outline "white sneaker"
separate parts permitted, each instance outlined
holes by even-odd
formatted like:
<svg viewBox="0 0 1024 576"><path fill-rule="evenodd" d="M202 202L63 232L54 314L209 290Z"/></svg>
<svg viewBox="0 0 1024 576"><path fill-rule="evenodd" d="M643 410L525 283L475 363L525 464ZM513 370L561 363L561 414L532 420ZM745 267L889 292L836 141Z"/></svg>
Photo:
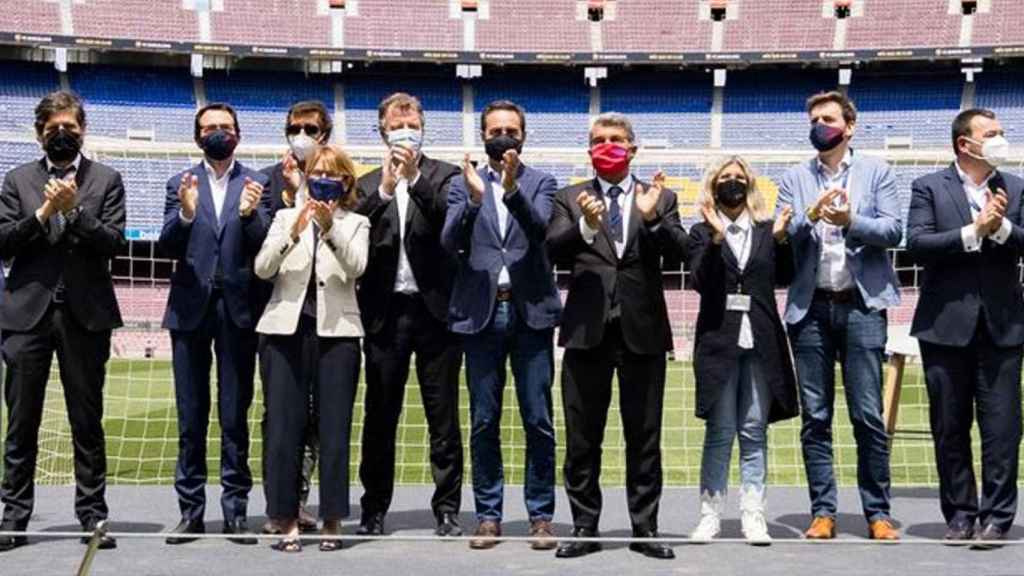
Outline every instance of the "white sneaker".
<svg viewBox="0 0 1024 576"><path fill-rule="evenodd" d="M763 546L771 544L772 539L768 532L765 516L765 489L749 485L741 487L740 494L741 528L746 539L750 544Z"/></svg>
<svg viewBox="0 0 1024 576"><path fill-rule="evenodd" d="M721 513L724 505L725 497L725 493L717 493L713 495L705 490L700 497L700 519L698 525L690 534L690 540L697 542L709 542L718 536L721 531Z"/></svg>

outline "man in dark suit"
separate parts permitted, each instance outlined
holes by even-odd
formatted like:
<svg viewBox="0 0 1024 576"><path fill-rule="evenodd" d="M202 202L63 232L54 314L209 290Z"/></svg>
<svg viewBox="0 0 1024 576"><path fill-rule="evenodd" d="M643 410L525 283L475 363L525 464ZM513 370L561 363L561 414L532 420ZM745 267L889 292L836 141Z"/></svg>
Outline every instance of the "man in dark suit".
<svg viewBox="0 0 1024 576"><path fill-rule="evenodd" d="M356 212L367 216L371 222L369 262L357 292L365 332L366 388L360 476L364 489L359 534L383 534L383 520L391 503L394 482L395 436L402 408L411 355L415 353L417 374L429 432L431 469L436 488L431 503L439 535L461 536L457 518L461 502L463 456L458 414L458 378L461 365L460 341L447 328L447 312L455 269L454 260L443 250L440 240L444 224L450 180L460 172L456 166L428 158L421 151L424 123L421 103L409 94L397 93L385 98L379 106L379 130L389 148L381 167L358 180L362 200Z"/></svg>
<svg viewBox="0 0 1024 576"><path fill-rule="evenodd" d="M485 107L481 117L482 138L490 161L477 171L465 156L462 177L455 179L448 197L448 212L442 238L443 247L457 257L459 265L449 309L449 323L453 332L464 336L472 421L471 449L474 493L479 524L470 548L485 549L494 547L501 532L504 479L500 431L506 366L510 358L526 440L525 502L530 522L531 547L538 550L553 549L556 544L551 524L555 503L555 435L552 417L553 330L558 321L561 304L543 241L557 184L552 176L524 165L519 157L526 135L524 110L510 101L496 101Z"/></svg>
<svg viewBox="0 0 1024 576"><path fill-rule="evenodd" d="M25 531L34 506L34 476L38 451L38 435L53 353L57 354L73 441L76 485L75 510L83 529L91 532L107 516L105 439L102 424L105 369L109 356L112 329L123 325L109 270L110 259L125 247L125 193L121 174L80 154L86 125L85 110L76 95L61 90L44 97L36 108L35 131L46 157L17 167L6 175L0 195L0 258L12 265L0 303L3 357L8 367L5 382L8 424L4 455L4 475L0 495L5 506L0 531ZM0 551L26 544L24 536L0 537ZM102 548L116 547L114 539L106 536L101 543Z"/></svg>
<svg viewBox="0 0 1024 576"><path fill-rule="evenodd" d="M175 482L182 518L166 542L177 545L195 540L190 534L205 532L206 447L210 405L211 345L216 354L218 413L222 434L221 466L223 533L236 535L232 542L255 545L255 540L247 536L247 502L253 479L248 465L249 445L247 416L253 395L257 338L254 329L260 296L253 273L253 261L266 235L268 226L269 198L262 194L268 178L236 161L233 153L241 136L235 112L228 104L216 103L200 108L195 117L195 141L204 152L204 161L168 180L164 225L159 241L162 252L176 261L163 326L170 330L179 432L179 451Z"/></svg>
<svg viewBox="0 0 1024 576"><path fill-rule="evenodd" d="M948 527L945 539L958 542L973 539L977 522L982 545L1003 539L1013 522L1017 508L1018 451L1021 440L1021 374L1024 337L1024 306L1018 264L1024 244L1021 199L1024 180L996 169L1006 158L1008 146L1001 125L991 110L968 109L957 116L952 131L956 162L944 170L917 179L912 185L907 244L910 253L924 268L911 333L919 340L929 397L930 419L940 483L941 508ZM970 432L976 412L982 440L982 491L979 503L974 472Z"/></svg>
<svg viewBox="0 0 1024 576"><path fill-rule="evenodd" d="M546 240L551 257L559 267L573 270L559 334L559 344L566 348L562 373L563 403L565 407L567 446L564 468L565 484L574 519L574 537L597 536L602 502L599 485L601 447L611 395L612 374L617 371L620 384L620 406L626 446L626 477L628 504L635 538L657 537L657 516L662 484L660 438L667 352L673 345L663 290L661 270L662 257L682 260L688 236L680 223L675 193L663 187L664 175L659 173L651 184L640 182L630 171L629 164L637 149L631 122L622 114L606 113L596 119L590 131L590 154L597 178L558 191ZM655 558L674 558L672 549L662 544L637 541L629 548ZM600 550L599 543L575 542L559 546L558 557L576 557Z"/></svg>
<svg viewBox="0 0 1024 576"><path fill-rule="evenodd" d="M305 182L305 164L317 147L330 141L333 128L333 121L326 107L318 100L296 102L289 109L286 116L285 134L290 148L279 163L263 168L260 172L269 179L264 193L270 206L269 221L282 208L294 206L296 195ZM305 432L303 462L301 467L299 523L301 531L311 531L317 528L316 518L306 507L311 485L311 478L319 459L318 408L311 395L310 404L311 417ZM273 284L256 279L256 289L261 292L258 308L254 318L259 318L271 296ZM266 533L280 533L273 520L268 520L262 530ZM261 420L261 432L264 436L263 446L266 447L265 434L267 413L265 408ZM261 374L261 380L265 386L270 379ZM265 478L266 457L264 453L263 462ZM260 337L261 351L265 339Z"/></svg>

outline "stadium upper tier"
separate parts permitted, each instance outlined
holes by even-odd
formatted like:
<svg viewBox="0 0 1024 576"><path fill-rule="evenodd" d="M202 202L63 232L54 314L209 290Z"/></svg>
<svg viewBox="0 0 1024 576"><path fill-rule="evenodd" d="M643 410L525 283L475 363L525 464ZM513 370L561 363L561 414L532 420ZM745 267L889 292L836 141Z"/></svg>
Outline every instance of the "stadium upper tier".
<svg viewBox="0 0 1024 576"><path fill-rule="evenodd" d="M585 145L591 110L626 112L633 120L641 144L661 148L705 148L713 145L714 90L710 73L689 71L661 72L615 70L592 91L584 82L580 70L545 68L527 73L499 70L469 81L442 74L310 75L285 71L210 71L196 83L185 68L134 68L72 64L66 79L69 87L79 93L86 103L91 134L122 139L128 136L165 143L192 141L192 118L198 99L229 102L238 109L244 143L277 145L283 141L284 113L292 102L315 98L343 116L337 139L350 144L378 144L377 105L388 94L400 90L417 95L424 104L427 119L426 146L479 145L476 115L490 101L507 97L527 109L529 146L574 147ZM848 91L860 109L857 140L862 147L881 148L895 144L914 149L944 148L949 140L949 121L961 105L966 91L963 76L952 71L923 74L855 73ZM730 72L720 95L722 102L720 140L722 147L745 149L803 149L806 145L805 98L814 92L837 88L835 71L754 69ZM42 95L61 86L60 78L50 65L0 60L0 129L0 134L32 136L32 108ZM996 69L979 74L972 94L976 104L996 109L1011 135L1024 126L1024 82L1018 70Z"/></svg>
<svg viewBox="0 0 1024 576"><path fill-rule="evenodd" d="M714 89L711 74L699 71L614 70L593 89L586 86L579 69L541 68L526 72L503 68L469 81L438 73L310 75L284 71L209 71L202 80L193 80L185 68L134 68L103 65L73 65L64 79L49 64L0 61L0 145L0 174L41 154L33 139L33 108L42 96L65 82L85 99L89 134L124 140L127 136L169 145L173 153L138 152L132 140L102 158L124 173L128 193L128 224L130 237L153 237L161 227L165 180L199 157L181 152L180 143L191 149L194 112L199 99L229 101L238 109L243 143L284 146L284 116L289 104L302 99L320 99L336 114L336 140L354 146L380 144L376 108L382 97L401 89L420 97L425 109L426 146L479 146L479 112L489 101L509 97L527 110L527 147L579 150L579 161L544 159L539 165L565 183L590 176L585 151L589 121L594 111L620 111L632 118L640 145L651 149L702 150L715 147L716 141L727 150L810 152L805 100L813 92L836 88L837 74L833 71L762 69L729 72L724 88ZM1012 143L1024 143L1024 79L1019 69L993 68L980 73L972 85L954 70L907 74L855 72L848 90L860 109L854 145L862 149L893 147L944 153L950 148L950 122L960 107L972 103L996 110ZM686 202L693 203L701 175L700 162L670 160L659 166L643 166L644 177L658 167L666 169ZM907 199L912 178L937 167L935 162L897 167L901 191ZM756 167L770 184L788 164L767 162ZM272 162L273 154L243 160L258 167ZM367 165L376 164L375 156L360 158ZM716 122L718 98L721 114Z"/></svg>
<svg viewBox="0 0 1024 576"><path fill-rule="evenodd" d="M237 0L76 0L72 2L8 1L0 13L0 31L24 34L51 34L120 39L249 45L402 50L548 52L668 52L812 50L946 47L961 45L989 46L1024 42L1024 11L1019 0L993 0L978 3L978 13L964 17L959 2L943 0L854 0L849 16L839 19L832 0L726 0L724 13L715 14L709 6L720 3L694 0L474 0L299 0L277 1ZM602 11L587 10L603 3Z"/></svg>

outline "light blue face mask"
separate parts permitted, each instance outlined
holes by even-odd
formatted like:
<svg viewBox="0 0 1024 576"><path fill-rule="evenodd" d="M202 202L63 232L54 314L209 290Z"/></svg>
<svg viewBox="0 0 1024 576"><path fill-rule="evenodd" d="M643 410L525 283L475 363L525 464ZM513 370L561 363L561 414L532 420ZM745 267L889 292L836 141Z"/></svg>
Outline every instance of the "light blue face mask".
<svg viewBox="0 0 1024 576"><path fill-rule="evenodd" d="M407 128L392 130L387 132L386 136L389 146L401 145L406 147L419 154L423 140L423 134L422 130Z"/></svg>

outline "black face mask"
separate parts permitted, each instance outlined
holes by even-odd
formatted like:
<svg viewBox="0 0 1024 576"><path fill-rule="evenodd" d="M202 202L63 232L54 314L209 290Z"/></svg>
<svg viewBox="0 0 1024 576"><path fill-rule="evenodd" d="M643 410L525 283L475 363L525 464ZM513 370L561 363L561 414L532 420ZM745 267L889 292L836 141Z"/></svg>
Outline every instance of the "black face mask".
<svg viewBox="0 0 1024 576"><path fill-rule="evenodd" d="M237 137L223 130L218 130L203 137L200 142L200 146L209 158L216 161L222 161L231 157L238 143Z"/></svg>
<svg viewBox="0 0 1024 576"><path fill-rule="evenodd" d="M716 187L715 194L717 201L722 205L730 209L735 209L746 202L748 192L746 184L734 179L732 180L726 180L718 183Z"/></svg>
<svg viewBox="0 0 1024 576"><path fill-rule="evenodd" d="M517 153L521 152L522 146L521 141L506 134L502 134L485 141L485 150L489 158L495 161L501 161L506 151L515 149Z"/></svg>
<svg viewBox="0 0 1024 576"><path fill-rule="evenodd" d="M79 136L62 128L60 128L45 139L43 146L48 158L54 163L61 164L72 161L78 156L82 146L82 141Z"/></svg>

